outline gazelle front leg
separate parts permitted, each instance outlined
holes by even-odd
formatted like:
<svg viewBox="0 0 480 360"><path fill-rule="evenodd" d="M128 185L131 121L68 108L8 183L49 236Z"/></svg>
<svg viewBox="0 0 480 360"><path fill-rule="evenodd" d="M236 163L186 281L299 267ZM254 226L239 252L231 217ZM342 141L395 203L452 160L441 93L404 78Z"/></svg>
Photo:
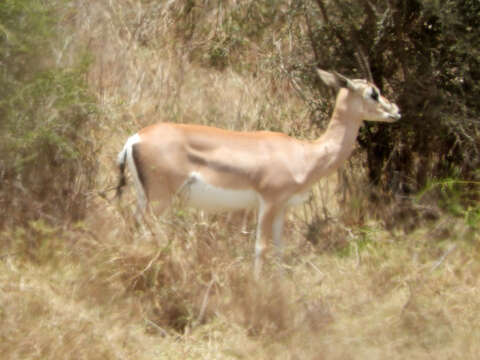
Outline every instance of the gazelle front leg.
<svg viewBox="0 0 480 360"><path fill-rule="evenodd" d="M281 247L281 238L283 227L283 209L277 209L279 208L262 202L259 209L255 248L255 256L254 273L255 279L259 279L269 240L273 237L278 251L278 247Z"/></svg>
<svg viewBox="0 0 480 360"><path fill-rule="evenodd" d="M272 228L273 241L275 248L276 255L278 259L278 261L282 262L283 250L283 235L284 219L285 213L284 209L280 209L282 210L277 211L274 217Z"/></svg>

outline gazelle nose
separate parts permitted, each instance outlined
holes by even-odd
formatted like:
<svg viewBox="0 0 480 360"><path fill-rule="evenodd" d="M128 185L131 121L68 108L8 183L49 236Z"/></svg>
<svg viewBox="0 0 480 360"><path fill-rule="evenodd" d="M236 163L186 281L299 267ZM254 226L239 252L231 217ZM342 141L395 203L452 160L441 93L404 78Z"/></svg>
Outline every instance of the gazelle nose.
<svg viewBox="0 0 480 360"><path fill-rule="evenodd" d="M401 117L400 111L398 106L396 104L392 103L391 104L391 110L390 108L391 118L394 119L396 121L398 121Z"/></svg>
<svg viewBox="0 0 480 360"><path fill-rule="evenodd" d="M391 117L393 119L396 121L400 120L402 116L401 115L398 111L397 113L392 114Z"/></svg>

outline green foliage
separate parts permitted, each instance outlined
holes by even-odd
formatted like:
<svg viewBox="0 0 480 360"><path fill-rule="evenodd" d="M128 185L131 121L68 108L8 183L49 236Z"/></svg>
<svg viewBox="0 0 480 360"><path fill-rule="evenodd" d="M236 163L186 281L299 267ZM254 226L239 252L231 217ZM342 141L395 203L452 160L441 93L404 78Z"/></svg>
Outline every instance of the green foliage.
<svg viewBox="0 0 480 360"><path fill-rule="evenodd" d="M479 3L475 1L457 0L443 1L411 0L390 2L378 1L305 1L307 19L310 30L310 41L316 65L337 70L350 74L358 68L359 77L365 77L365 68L358 59L363 55L366 59L376 84L380 86L388 96L398 103L404 117L395 127L368 123L360 135L360 144L367 150L368 158L369 176L372 183L382 186L386 193L407 195L421 189L431 177L441 178L455 176L475 180L475 171L480 163L480 124L478 120L479 106L480 53L477 42L480 32L478 24Z"/></svg>
<svg viewBox="0 0 480 360"><path fill-rule="evenodd" d="M91 156L92 148L85 132L95 108L92 96L88 93L85 76L89 62L87 56L79 54L79 61L71 66L61 66L57 51L61 41L57 34L59 10L53 5L33 0L23 1L9 0L0 4L0 151L0 169L2 208L0 222L19 216L23 221L45 215L78 218L81 214L81 191L88 187L88 180L81 176L82 171L91 170L94 165Z"/></svg>
<svg viewBox="0 0 480 360"><path fill-rule="evenodd" d="M480 197L480 182L459 180L450 178L431 182L417 195L417 201L421 201L425 199L436 202L440 207L450 214L456 217L462 218L465 224L469 227L474 230L480 229L480 205L478 201Z"/></svg>

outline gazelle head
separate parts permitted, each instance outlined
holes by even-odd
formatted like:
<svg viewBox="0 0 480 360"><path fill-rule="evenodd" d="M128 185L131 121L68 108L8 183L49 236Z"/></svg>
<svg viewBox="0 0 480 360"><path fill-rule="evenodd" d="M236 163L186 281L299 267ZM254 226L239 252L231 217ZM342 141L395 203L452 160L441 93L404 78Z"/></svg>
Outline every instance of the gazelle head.
<svg viewBox="0 0 480 360"><path fill-rule="evenodd" d="M402 118L398 106L391 102L381 95L379 90L374 84L362 79L356 79L352 80L336 72L328 72L317 68L318 75L327 86L346 91L345 99L350 102L348 105L352 106L354 111L360 116L362 120L385 122L394 122Z"/></svg>

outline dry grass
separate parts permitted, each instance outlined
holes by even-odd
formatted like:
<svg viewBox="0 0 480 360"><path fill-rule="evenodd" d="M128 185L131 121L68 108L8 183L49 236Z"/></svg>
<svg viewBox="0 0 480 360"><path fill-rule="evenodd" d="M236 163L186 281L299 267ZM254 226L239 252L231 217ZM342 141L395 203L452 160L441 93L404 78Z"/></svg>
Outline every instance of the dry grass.
<svg viewBox="0 0 480 360"><path fill-rule="evenodd" d="M334 176L315 189L315 199L290 214L286 226L286 245L284 262L268 261L263 278L257 283L252 280L253 224L247 226L248 234L242 234L242 219L225 215L207 216L184 209L176 209L139 227L132 221L133 198L127 195L120 206L108 196L91 195L88 217L82 222L53 228L41 222L32 223L29 228L9 229L0 232L0 351L5 359L375 359L477 358L480 348L480 282L479 235L459 221L446 216L407 235L383 230L382 225L369 219L358 176L350 174L351 186L345 202L335 190L338 184ZM100 155L101 170L97 177L99 192L115 183L114 157L128 134L156 120L204 123L237 129L274 128L312 138L303 102L291 93L273 91L285 85L280 78L273 88L269 76L239 75L230 69L220 72L205 69L189 61L172 45L155 48L139 46L139 33L132 33L129 24L149 12L145 2L127 1L112 2L90 1L77 6L78 41L88 41L95 58L89 81L98 95L104 113L97 142L102 144ZM158 35L169 35L159 18L157 28L149 22L143 23L144 37L153 27Z"/></svg>
<svg viewBox="0 0 480 360"><path fill-rule="evenodd" d="M479 280L478 235L473 236L474 243L463 242L461 236L437 243L429 227L408 235L394 236L379 229L364 229L353 234L348 248L340 252L322 252L295 232L294 225L290 219L287 235L289 241L284 264L278 265L272 260L259 284L251 280L253 243L239 232L239 226L226 223L223 219L209 219L206 223L199 215L189 214L183 220L170 215L166 222L151 225L156 233L133 229L131 220L124 221L113 206L97 205L97 210L85 224L54 237L49 233L42 241L44 252L36 252L36 259L22 253L3 257L0 265L1 351L7 359L112 358L243 358L247 359L390 358L477 358L480 342L479 315L480 307ZM10 234L17 243L28 241L17 234Z"/></svg>

